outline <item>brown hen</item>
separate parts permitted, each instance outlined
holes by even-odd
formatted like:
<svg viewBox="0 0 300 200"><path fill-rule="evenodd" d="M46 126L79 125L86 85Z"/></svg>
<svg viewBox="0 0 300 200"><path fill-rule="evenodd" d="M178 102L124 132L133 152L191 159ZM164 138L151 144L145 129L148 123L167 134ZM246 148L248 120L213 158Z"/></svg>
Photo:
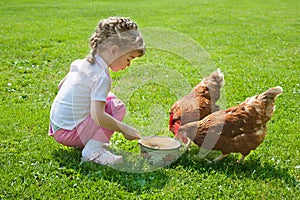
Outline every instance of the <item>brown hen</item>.
<svg viewBox="0 0 300 200"><path fill-rule="evenodd" d="M218 150L223 153L213 161L218 161L225 157L231 153L241 153L242 156L239 162L243 161L245 157L249 154L251 150L255 150L263 141L267 132L267 122L271 119L275 106L275 102L276 96L282 93L283 91L281 87L277 86L278 87L271 88L259 95L248 98L245 101L238 105L225 110L218 111L211 114L199 121L189 123L182 126L176 123L175 131L184 137L188 137L196 144L206 150Z"/></svg>
<svg viewBox="0 0 300 200"><path fill-rule="evenodd" d="M175 134L174 129L174 124L184 125L190 122L197 121L203 118L213 112L220 109L216 104L220 97L220 90L224 83L224 76L219 69L212 73L209 77L204 78L199 84L195 86L191 92L173 104L170 110L169 130L173 132L178 139L182 139ZM184 140L182 141L186 143L188 141Z"/></svg>

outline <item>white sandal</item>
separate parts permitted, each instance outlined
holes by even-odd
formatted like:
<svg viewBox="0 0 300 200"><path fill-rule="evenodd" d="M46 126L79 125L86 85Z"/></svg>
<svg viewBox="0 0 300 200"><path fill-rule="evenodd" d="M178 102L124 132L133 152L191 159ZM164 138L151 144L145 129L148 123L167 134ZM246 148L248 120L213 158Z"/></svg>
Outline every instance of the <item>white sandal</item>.
<svg viewBox="0 0 300 200"><path fill-rule="evenodd" d="M82 157L82 161L88 161L93 162L104 165L114 165L123 162L123 157L121 156L115 155L109 151L103 148L100 148L99 150L95 152L91 155L86 158L84 157Z"/></svg>

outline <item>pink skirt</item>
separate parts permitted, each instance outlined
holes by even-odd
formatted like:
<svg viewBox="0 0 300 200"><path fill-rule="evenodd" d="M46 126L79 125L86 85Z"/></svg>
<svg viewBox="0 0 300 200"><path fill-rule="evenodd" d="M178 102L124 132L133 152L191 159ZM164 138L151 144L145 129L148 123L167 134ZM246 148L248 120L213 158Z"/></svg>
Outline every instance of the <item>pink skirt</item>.
<svg viewBox="0 0 300 200"><path fill-rule="evenodd" d="M75 128L72 130L60 129L54 133L50 124L49 131L49 135L54 137L57 142L66 146L74 147L83 148L87 142L91 139L101 142L105 143L109 143L110 139L114 132L114 131L104 128L100 126L92 119L91 115L87 115L89 116L83 121ZM117 120L122 121L125 116L126 112L125 106L123 102L119 99L117 99L115 95L109 92L107 99L105 111Z"/></svg>

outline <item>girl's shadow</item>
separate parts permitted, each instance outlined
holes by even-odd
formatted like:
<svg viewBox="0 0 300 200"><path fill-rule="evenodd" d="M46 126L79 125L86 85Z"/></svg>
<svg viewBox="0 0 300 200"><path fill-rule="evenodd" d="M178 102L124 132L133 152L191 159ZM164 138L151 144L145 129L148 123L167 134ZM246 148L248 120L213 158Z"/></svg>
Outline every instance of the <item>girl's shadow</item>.
<svg viewBox="0 0 300 200"><path fill-rule="evenodd" d="M53 151L53 158L58 162L59 166L60 173L62 173L66 176L85 176L83 177L94 181L105 180L119 184L123 186L126 191L130 192L141 193L142 191L147 190L159 189L163 188L170 178L164 170L159 169L155 171L142 173L132 173L124 172L114 169L111 167L98 164L90 162L81 163L81 150L76 149L72 148L62 147Z"/></svg>
<svg viewBox="0 0 300 200"><path fill-rule="evenodd" d="M139 194L146 190L160 189L164 188L165 185L171 178L167 171L163 169L160 169L152 172L140 173L131 173L119 171L108 166L99 165L95 163L87 162L80 164L81 158L81 151L76 149L64 147L53 151L53 158L58 162L60 173L62 173L66 176L84 176L83 179L87 178L96 182L102 179L122 185L124 189L130 192L134 192ZM171 164L168 168L175 168L179 165L188 170L197 171L200 173L208 173L218 171L226 175L228 178L237 179L247 178L255 180L261 179L266 180L279 179L284 180L286 184L295 187L298 185L296 178L292 176L288 173L288 169L281 167L274 167L270 162L262 162L258 159L252 157L239 164L234 156L230 156L215 164L209 163L203 159L199 159L198 154L193 150L191 151L187 151L175 162Z"/></svg>

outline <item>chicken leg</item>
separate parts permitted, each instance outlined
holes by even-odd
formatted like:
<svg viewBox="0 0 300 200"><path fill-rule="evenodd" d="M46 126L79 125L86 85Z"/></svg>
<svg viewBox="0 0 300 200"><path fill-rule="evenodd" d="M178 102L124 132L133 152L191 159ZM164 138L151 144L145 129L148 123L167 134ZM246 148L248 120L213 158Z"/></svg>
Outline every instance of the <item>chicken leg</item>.
<svg viewBox="0 0 300 200"><path fill-rule="evenodd" d="M237 163L242 163L244 160L246 156L242 155L242 158L241 156L240 160L237 161Z"/></svg>
<svg viewBox="0 0 300 200"><path fill-rule="evenodd" d="M229 155L230 154L222 154L220 155L212 161L214 162L215 163L221 160Z"/></svg>

